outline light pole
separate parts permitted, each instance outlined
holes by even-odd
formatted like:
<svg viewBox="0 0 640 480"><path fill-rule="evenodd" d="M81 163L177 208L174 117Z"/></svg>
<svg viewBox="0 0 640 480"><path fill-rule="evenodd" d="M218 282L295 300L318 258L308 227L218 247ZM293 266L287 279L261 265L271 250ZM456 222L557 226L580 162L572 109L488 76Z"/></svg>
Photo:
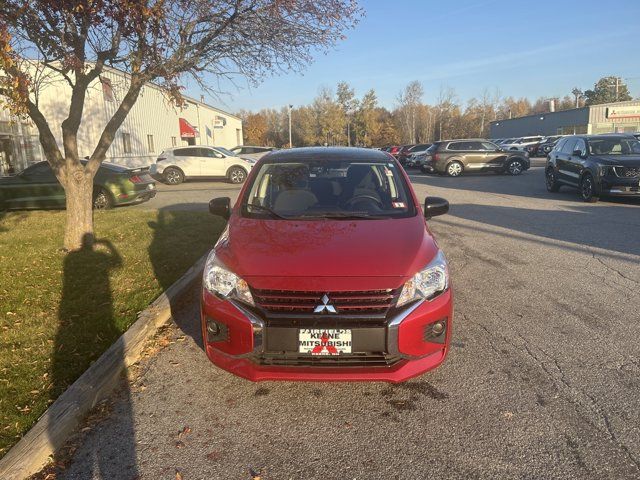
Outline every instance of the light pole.
<svg viewBox="0 0 640 480"><path fill-rule="evenodd" d="M292 148L292 125L291 114L291 110L293 106L294 105L290 104L288 106L288 112L289 132L289 148Z"/></svg>

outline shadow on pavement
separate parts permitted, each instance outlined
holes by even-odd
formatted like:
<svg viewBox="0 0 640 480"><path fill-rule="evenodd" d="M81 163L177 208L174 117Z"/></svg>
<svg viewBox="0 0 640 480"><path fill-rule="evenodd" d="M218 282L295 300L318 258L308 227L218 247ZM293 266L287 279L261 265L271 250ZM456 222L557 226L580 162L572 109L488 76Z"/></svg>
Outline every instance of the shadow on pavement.
<svg viewBox="0 0 640 480"><path fill-rule="evenodd" d="M465 174L460 177L451 177L429 174L409 172L413 184L430 186L447 189L466 191L471 191L501 195L508 195L532 198L551 199L551 200L583 203L579 198L577 190L564 185L558 193L547 192L542 169L536 169L527 171L518 176L500 175L493 173L479 173ZM604 197L600 200L604 203L627 205L640 205L640 199L636 198Z"/></svg>
<svg viewBox="0 0 640 480"><path fill-rule="evenodd" d="M194 217L180 214L185 211L193 211L196 204L176 204L159 210L156 221L149 224L154 229L154 235L149 248L149 257L152 263L155 275L164 292L176 281L175 270L185 271L214 246L218 238L226 226L226 222L223 218L210 215L206 216L204 221L207 222L206 235L202 238L193 239L194 225ZM193 339L203 349L202 337L200 329L200 321L199 317L189 318L176 314L186 302L199 302L199 297L194 297L192 290L198 292L202 277L198 276L196 283L190 292L180 298L172 300L171 307L172 317L182 331ZM201 216L197 221L203 221ZM191 246L186 249L185 245Z"/></svg>
<svg viewBox="0 0 640 480"><path fill-rule="evenodd" d="M453 204L450 211L451 216L495 226L536 236L575 244L584 247L592 247L625 254L640 255L640 243L636 240L640 234L640 218L636 215L637 211L610 205L579 204L567 210L540 210L503 206L471 204ZM611 233L623 229L630 235L612 235ZM439 222L448 223L445 218Z"/></svg>
<svg viewBox="0 0 640 480"><path fill-rule="evenodd" d="M63 263L63 288L58 314L59 324L55 339L53 356L51 362L52 400L56 399L86 369L85 358L95 360L103 350L120 336L120 331L115 324L113 301L109 273L122 265L122 258L109 240L94 240L92 235L88 234L84 238L81 250L68 253ZM132 479L137 477L135 433L128 382L122 382L122 389L118 392L123 401L119 403L117 415L120 420L119 435L116 445L106 442L98 442L99 447L85 453L86 478L115 478ZM56 423L52 422L49 435L53 440L59 433ZM124 367L124 349L114 355ZM64 460L65 452L59 452L60 460ZM114 463L114 456L120 459Z"/></svg>

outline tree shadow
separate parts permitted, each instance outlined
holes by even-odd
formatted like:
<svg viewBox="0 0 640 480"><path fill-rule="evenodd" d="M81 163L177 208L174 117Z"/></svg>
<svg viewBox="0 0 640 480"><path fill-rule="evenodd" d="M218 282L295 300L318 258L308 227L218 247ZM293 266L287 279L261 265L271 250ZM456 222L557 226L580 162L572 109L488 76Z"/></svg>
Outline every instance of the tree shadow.
<svg viewBox="0 0 640 480"><path fill-rule="evenodd" d="M191 203L187 204L174 204L158 210L157 221L148 223L155 232L149 248L149 256L154 270L155 276L164 292L177 280L176 272L185 272L213 247L226 225L226 220L220 217L212 216L205 217L206 227L206 234L200 238L194 238L194 231L203 229L194 229L194 219L189 215L184 215L185 211L208 211L208 205ZM174 321L185 334L193 338L197 345L203 348L199 317L192 318L181 314L182 306L190 302L199 302L199 295L202 275L198 275L192 287L184 295L170 300L171 313ZM197 221L203 221L201 216Z"/></svg>
<svg viewBox="0 0 640 480"><path fill-rule="evenodd" d="M81 249L67 254L64 260L62 294L58 312L59 324L56 335L50 372L52 385L51 394L52 401L58 398L70 384L86 370L88 361L97 360L103 352L120 337L120 329L116 327L110 278L110 273L122 265L122 260L118 252L108 240L94 240L92 234L85 234ZM83 464L87 466L86 478L137 478L135 435L128 382L121 382L123 386L120 392L122 399L118 414L122 427L118 439L101 439L88 443L95 447L84 452L89 458ZM61 434L58 425L52 421L48 434L52 440ZM124 348L115 351L115 364L124 367ZM59 456L64 456L64 452L59 452ZM113 462L117 456L119 461Z"/></svg>

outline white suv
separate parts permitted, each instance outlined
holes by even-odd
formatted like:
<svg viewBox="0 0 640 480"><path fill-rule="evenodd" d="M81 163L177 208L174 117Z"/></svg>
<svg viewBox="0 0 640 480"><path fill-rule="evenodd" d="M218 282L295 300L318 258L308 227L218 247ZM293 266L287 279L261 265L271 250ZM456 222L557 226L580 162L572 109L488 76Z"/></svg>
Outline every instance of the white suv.
<svg viewBox="0 0 640 480"><path fill-rule="evenodd" d="M547 138L543 136L530 136L528 137L522 137L515 140L509 143L504 143L500 144L500 147L505 150L511 150L528 151L526 147L533 145L543 142Z"/></svg>
<svg viewBox="0 0 640 480"><path fill-rule="evenodd" d="M186 178L207 177L225 178L232 183L239 184L244 182L255 161L238 157L231 152L221 147L212 147L199 145L171 148L162 152L157 159L156 163L150 166L150 174L168 184L175 185L182 183Z"/></svg>

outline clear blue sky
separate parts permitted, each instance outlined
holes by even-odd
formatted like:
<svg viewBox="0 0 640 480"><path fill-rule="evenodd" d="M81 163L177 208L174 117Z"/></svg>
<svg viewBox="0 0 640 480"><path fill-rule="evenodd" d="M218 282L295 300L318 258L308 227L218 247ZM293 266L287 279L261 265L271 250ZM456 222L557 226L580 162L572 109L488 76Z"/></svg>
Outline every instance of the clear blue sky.
<svg viewBox="0 0 640 480"><path fill-rule="evenodd" d="M453 88L462 102L480 94L484 88L498 89L503 96L537 98L543 96L562 96L571 92L572 87L589 88L603 75L619 75L626 78L632 95L640 97L640 64L638 58L640 39L640 0L605 1L601 0L360 0L366 14L354 30L348 31L346 39L327 55L318 55L303 75L291 73L269 78L257 87L251 88L239 79L240 89L224 83L223 88L232 94L216 98L206 97L207 102L231 112L243 109L279 108L289 103L300 105L310 103L322 85L333 87L343 79L352 85L359 97L371 87L376 90L381 105L392 108L399 91L411 80L421 80L425 89L424 102L434 103L441 86ZM197 98L201 92L190 87L187 92Z"/></svg>

